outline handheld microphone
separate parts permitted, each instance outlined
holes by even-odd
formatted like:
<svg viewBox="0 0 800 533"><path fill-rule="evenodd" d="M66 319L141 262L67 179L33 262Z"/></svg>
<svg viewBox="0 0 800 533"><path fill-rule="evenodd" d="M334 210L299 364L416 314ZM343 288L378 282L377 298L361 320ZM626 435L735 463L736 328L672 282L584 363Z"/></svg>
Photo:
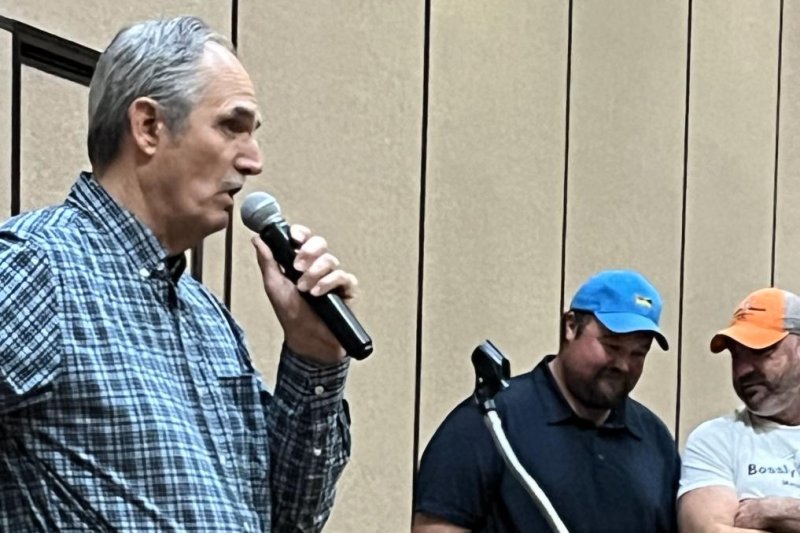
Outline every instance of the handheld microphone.
<svg viewBox="0 0 800 533"><path fill-rule="evenodd" d="M271 195L263 192L254 192L247 196L241 208L241 214L244 224L251 230L258 233L263 242L269 247L276 261L283 269L284 275L295 284L302 274L293 267L297 243L291 238L288 224L282 217L278 203ZM339 295L329 293L316 297L305 291L300 291L301 295L334 335L349 356L360 360L365 358L373 352L372 340Z"/></svg>

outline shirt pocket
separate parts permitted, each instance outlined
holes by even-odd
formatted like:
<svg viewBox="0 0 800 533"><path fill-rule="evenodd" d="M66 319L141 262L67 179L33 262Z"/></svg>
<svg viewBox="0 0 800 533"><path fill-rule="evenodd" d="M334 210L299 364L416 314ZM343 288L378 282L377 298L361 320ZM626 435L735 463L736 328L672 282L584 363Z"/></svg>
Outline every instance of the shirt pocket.
<svg viewBox="0 0 800 533"><path fill-rule="evenodd" d="M268 473L269 457L268 432L264 408L262 400L263 392L260 378L254 372L233 376L218 376L219 384L225 401L230 433L226 440L231 443L238 482L243 496L253 508L261 508L269 497L268 486Z"/></svg>

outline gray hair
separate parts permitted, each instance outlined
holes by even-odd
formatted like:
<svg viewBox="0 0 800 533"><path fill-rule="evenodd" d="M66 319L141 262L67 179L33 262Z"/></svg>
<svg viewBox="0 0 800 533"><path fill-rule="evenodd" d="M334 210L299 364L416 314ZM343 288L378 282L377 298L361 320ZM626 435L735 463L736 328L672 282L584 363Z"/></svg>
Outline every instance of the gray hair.
<svg viewBox="0 0 800 533"><path fill-rule="evenodd" d="M166 125L171 133L180 134L207 81L201 77L199 67L207 43L215 43L234 53L234 48L228 39L212 30L207 24L197 17L184 16L166 20L154 20L137 23L120 31L101 55L90 84L89 101L88 155L95 171L102 171L117 157L124 136L130 128L128 109L131 103L139 97L149 97L158 102L164 114Z"/></svg>

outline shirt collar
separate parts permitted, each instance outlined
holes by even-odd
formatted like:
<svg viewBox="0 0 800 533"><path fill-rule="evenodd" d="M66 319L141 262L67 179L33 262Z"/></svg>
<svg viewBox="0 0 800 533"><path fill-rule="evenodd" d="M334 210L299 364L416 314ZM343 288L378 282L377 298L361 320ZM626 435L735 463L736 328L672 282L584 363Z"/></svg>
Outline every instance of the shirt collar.
<svg viewBox="0 0 800 533"><path fill-rule="evenodd" d="M535 386L543 406L548 424L560 424L569 423L579 425L590 423L579 417L573 410L562 393L548 365L555 357L555 355L548 355L538 364L533 374ZM625 429L635 437L641 440L642 432L641 419L636 410L630 408L631 399L626 398L622 405L611 410L609 416L600 427L610 429Z"/></svg>
<svg viewBox="0 0 800 533"><path fill-rule="evenodd" d="M66 202L80 210L120 248L124 251L136 266L138 275L144 278L170 278L177 283L186 266L185 254L171 257L150 229L135 217L135 215L118 204L98 182L90 172L82 172L68 195Z"/></svg>

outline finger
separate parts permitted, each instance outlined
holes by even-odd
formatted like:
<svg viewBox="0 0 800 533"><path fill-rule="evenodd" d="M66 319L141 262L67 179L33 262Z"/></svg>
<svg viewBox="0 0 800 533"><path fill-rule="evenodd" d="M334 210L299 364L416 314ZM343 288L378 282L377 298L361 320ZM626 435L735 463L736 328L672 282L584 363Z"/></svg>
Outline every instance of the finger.
<svg viewBox="0 0 800 533"><path fill-rule="evenodd" d="M337 268L339 265L339 260L331 254L326 252L315 259L298 280L297 284L298 290L305 291L317 284L320 279Z"/></svg>
<svg viewBox="0 0 800 533"><path fill-rule="evenodd" d="M303 272L320 256L327 252L328 245L326 240L320 236L315 235L309 237L303 244L298 251L293 265L296 270Z"/></svg>
<svg viewBox="0 0 800 533"><path fill-rule="evenodd" d="M317 296L332 292L338 294L345 299L351 299L355 297L358 281L354 274L341 270L335 270L320 279L314 287L309 291L312 295Z"/></svg>
<svg viewBox="0 0 800 533"><path fill-rule="evenodd" d="M303 225L299 224L292 224L290 227L290 236L297 244L302 245L312 234L311 230L307 227Z"/></svg>

